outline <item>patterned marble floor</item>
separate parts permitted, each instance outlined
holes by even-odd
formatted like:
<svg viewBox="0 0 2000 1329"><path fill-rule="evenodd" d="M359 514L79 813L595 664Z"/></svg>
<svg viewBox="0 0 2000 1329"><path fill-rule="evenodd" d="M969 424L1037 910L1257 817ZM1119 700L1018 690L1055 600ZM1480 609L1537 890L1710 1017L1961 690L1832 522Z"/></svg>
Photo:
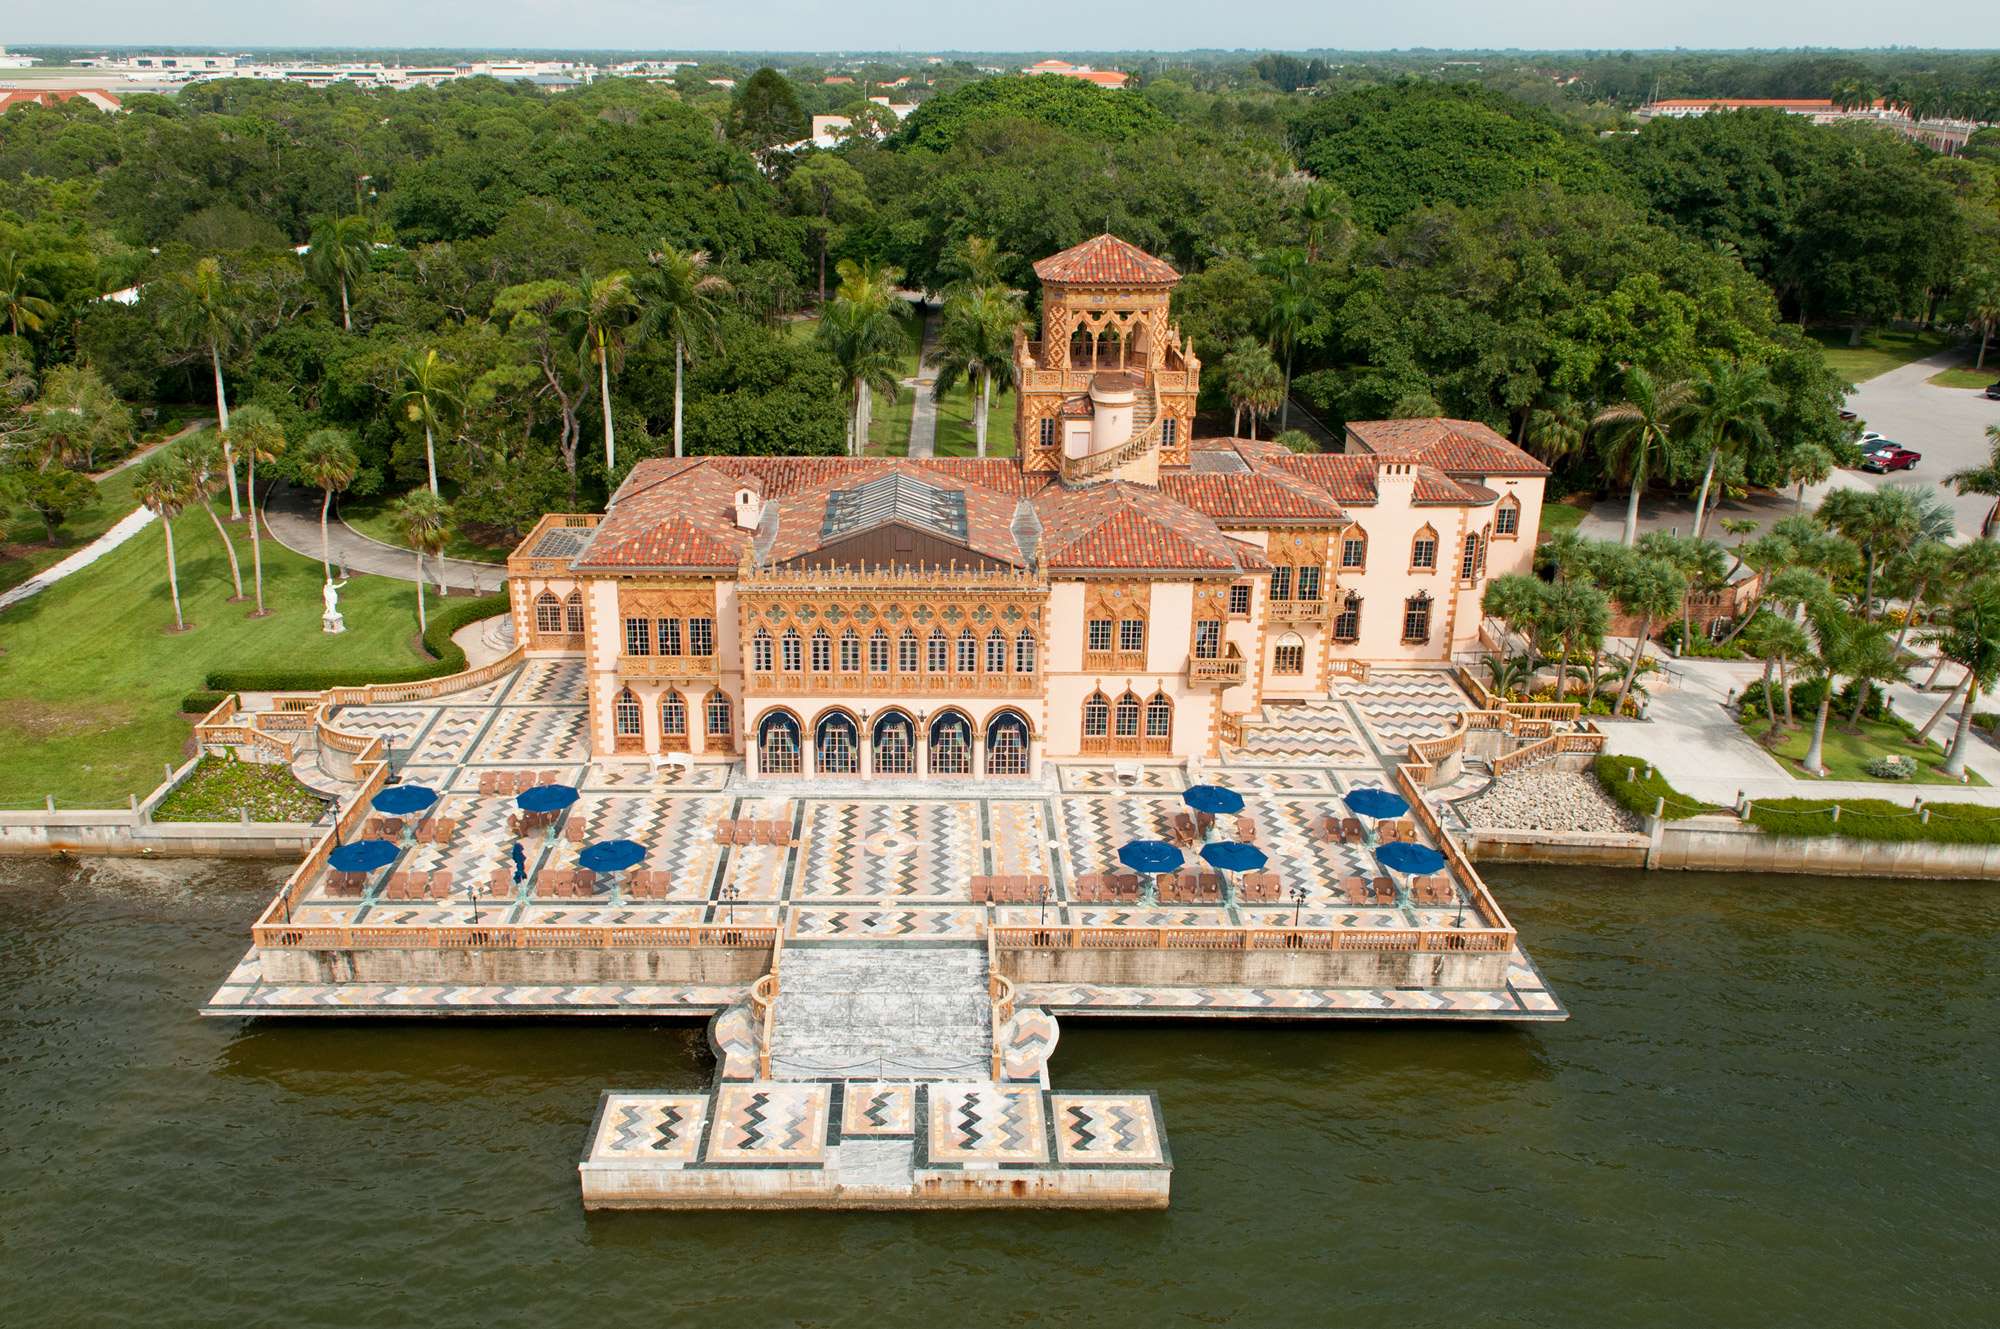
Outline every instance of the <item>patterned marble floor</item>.
<svg viewBox="0 0 2000 1329"><path fill-rule="evenodd" d="M1459 714L1472 705L1450 674L1442 671L1396 670L1373 670L1365 683L1344 679L1336 682L1335 697L1353 703L1379 747L1389 756L1396 757L1413 741L1442 737L1454 731Z"/></svg>

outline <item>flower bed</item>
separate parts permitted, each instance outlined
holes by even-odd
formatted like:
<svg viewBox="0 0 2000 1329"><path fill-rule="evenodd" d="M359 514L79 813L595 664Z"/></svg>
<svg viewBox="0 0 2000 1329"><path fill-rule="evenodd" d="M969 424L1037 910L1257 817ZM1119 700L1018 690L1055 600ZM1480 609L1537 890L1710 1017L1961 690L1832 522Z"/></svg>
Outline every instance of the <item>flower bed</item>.
<svg viewBox="0 0 2000 1329"><path fill-rule="evenodd" d="M157 822L203 822L238 821L245 809L254 822L313 823L324 813L327 801L297 780L285 766L236 760L232 756L205 755L185 779L156 806L151 817Z"/></svg>

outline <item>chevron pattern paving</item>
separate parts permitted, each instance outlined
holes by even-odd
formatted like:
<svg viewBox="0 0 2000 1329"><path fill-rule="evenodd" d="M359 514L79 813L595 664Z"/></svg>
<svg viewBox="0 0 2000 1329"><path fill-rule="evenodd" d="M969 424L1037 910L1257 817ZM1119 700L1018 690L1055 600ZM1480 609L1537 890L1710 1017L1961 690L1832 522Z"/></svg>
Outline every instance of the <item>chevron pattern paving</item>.
<svg viewBox="0 0 2000 1329"><path fill-rule="evenodd" d="M600 1115L600 1126L590 1151L597 1156L641 1158L650 1164L689 1164L695 1160L710 1102L706 1095L645 1096L608 1094Z"/></svg>
<svg viewBox="0 0 2000 1329"><path fill-rule="evenodd" d="M1053 1094L1048 1104L1056 1125L1057 1161L1070 1166L1117 1164L1157 1164L1164 1161L1162 1138L1154 1103L1148 1096L1136 1094Z"/></svg>
<svg viewBox="0 0 2000 1329"><path fill-rule="evenodd" d="M1472 705L1448 673L1437 671L1404 671L1374 670L1365 684L1344 680L1337 685L1340 696L1354 703L1383 751L1394 755L1413 741L1442 737L1455 730L1459 714Z"/></svg>
<svg viewBox="0 0 2000 1329"><path fill-rule="evenodd" d="M1048 1161L1042 1092L1036 1087L982 1083L942 1083L929 1086L927 1136L929 1161L933 1166L975 1163L1034 1164Z"/></svg>
<svg viewBox="0 0 2000 1329"><path fill-rule="evenodd" d="M1059 1028L1054 1017L1038 1007L1019 1008L1002 1032L1002 1072L1005 1080L1041 1083L1059 1039Z"/></svg>
<svg viewBox="0 0 2000 1329"><path fill-rule="evenodd" d="M535 660L527 662L514 676L504 696L507 705L573 705L580 708L585 704L587 690L584 663L579 660Z"/></svg>
<svg viewBox="0 0 2000 1329"><path fill-rule="evenodd" d="M1051 833L1043 804L1038 802L994 800L986 803L993 873L1004 875L1049 875L1049 848Z"/></svg>
<svg viewBox="0 0 2000 1329"><path fill-rule="evenodd" d="M915 1086L909 1082L892 1083L861 1081L849 1081L843 1087L843 1106L841 1132L843 1137L908 1137L913 1135L915 1127Z"/></svg>
<svg viewBox="0 0 2000 1329"><path fill-rule="evenodd" d="M984 910L967 905L955 907L891 908L831 908L795 905L790 912L793 935L799 938L889 940L967 939L984 935Z"/></svg>
<svg viewBox="0 0 2000 1329"><path fill-rule="evenodd" d="M371 737L382 737L390 747L409 748L418 734L436 717L437 711L432 708L402 707L363 707L351 706L337 709L332 720L340 730Z"/></svg>
<svg viewBox="0 0 2000 1329"><path fill-rule="evenodd" d="M756 1082L723 1084L715 1095L708 1147L703 1159L707 1163L781 1163L793 1166L817 1165L824 1162L830 1101L830 1086L823 1083Z"/></svg>
<svg viewBox="0 0 2000 1329"><path fill-rule="evenodd" d="M1335 701L1265 705L1261 717L1244 722L1242 744L1228 752L1231 762L1251 763L1316 761L1334 765L1373 765L1373 758L1361 736L1355 730L1345 707Z"/></svg>
<svg viewBox="0 0 2000 1329"><path fill-rule="evenodd" d="M1135 783L1128 785L1118 779L1115 766L1092 764L1063 764L1058 766L1059 786L1064 792L1108 792L1121 789L1134 789L1146 791L1177 791L1186 787L1186 779L1180 767L1161 765L1142 765Z"/></svg>
<svg viewBox="0 0 2000 1329"><path fill-rule="evenodd" d="M586 713L580 708L525 708L508 706L499 708L487 733L470 759L482 764L512 764L545 765L580 763L589 757Z"/></svg>
<svg viewBox="0 0 2000 1329"><path fill-rule="evenodd" d="M969 900L969 877L980 870L976 847L977 805L962 801L892 801L844 802L812 800L807 803L802 852L804 869L794 887L793 898L816 900L887 898L934 900Z"/></svg>

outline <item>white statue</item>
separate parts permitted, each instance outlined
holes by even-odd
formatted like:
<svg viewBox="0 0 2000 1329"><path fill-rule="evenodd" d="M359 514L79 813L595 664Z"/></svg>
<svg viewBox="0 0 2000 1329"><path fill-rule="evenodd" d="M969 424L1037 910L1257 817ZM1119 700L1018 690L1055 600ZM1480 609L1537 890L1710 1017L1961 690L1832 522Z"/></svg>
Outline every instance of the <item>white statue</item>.
<svg viewBox="0 0 2000 1329"><path fill-rule="evenodd" d="M344 620L338 608L338 591L347 584L347 577L336 583L329 574L323 585L323 631L330 634L344 633Z"/></svg>

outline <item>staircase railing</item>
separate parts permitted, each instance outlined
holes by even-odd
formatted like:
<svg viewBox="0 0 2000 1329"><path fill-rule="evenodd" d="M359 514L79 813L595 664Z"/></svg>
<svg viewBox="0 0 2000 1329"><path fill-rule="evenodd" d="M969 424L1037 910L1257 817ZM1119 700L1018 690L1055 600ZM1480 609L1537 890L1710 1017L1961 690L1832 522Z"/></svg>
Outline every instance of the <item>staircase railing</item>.
<svg viewBox="0 0 2000 1329"><path fill-rule="evenodd" d="M1098 479L1137 458L1160 443L1165 424L1172 416L1157 416L1146 428L1116 447L1076 458L1064 457L1062 461L1062 474L1065 480L1079 482Z"/></svg>

